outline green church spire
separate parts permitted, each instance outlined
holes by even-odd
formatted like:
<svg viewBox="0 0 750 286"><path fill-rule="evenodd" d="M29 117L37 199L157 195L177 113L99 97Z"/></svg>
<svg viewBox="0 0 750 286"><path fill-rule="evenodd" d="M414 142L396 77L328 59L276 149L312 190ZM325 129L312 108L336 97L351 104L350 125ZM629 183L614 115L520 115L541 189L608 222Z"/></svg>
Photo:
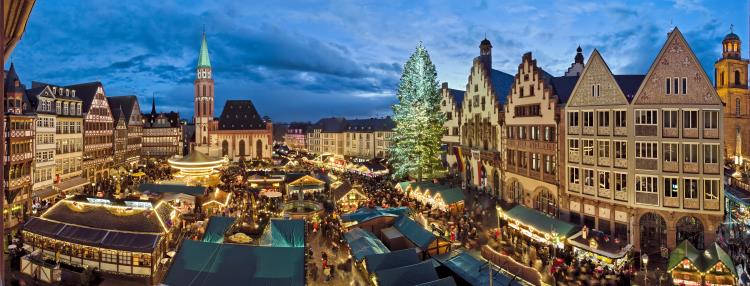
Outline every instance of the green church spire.
<svg viewBox="0 0 750 286"><path fill-rule="evenodd" d="M200 68L211 68L206 38L205 34L205 30L203 33L201 45L197 67Z"/></svg>

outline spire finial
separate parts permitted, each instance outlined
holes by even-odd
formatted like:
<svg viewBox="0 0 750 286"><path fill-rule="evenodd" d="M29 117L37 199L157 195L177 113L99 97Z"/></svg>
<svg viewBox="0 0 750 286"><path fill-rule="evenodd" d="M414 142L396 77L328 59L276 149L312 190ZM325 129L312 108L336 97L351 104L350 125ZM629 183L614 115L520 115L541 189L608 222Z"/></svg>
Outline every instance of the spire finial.
<svg viewBox="0 0 750 286"><path fill-rule="evenodd" d="M732 24L730 24L730 33L734 33L734 25Z"/></svg>

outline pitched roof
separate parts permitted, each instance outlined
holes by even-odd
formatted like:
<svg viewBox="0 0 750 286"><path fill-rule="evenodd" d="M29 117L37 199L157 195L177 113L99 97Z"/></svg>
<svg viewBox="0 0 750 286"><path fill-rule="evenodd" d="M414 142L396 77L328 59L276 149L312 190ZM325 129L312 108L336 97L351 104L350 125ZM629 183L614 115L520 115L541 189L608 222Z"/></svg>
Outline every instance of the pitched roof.
<svg viewBox="0 0 750 286"><path fill-rule="evenodd" d="M500 104L506 104L507 100L507 97L514 82L514 76L504 72L493 69L491 71L491 79L493 88L497 99Z"/></svg>
<svg viewBox="0 0 750 286"><path fill-rule="evenodd" d="M618 85L629 102L634 98L642 82L646 75L613 75Z"/></svg>
<svg viewBox="0 0 750 286"><path fill-rule="evenodd" d="M262 130L266 128L266 125L254 106L251 100L228 100L225 104L219 120L219 130Z"/></svg>
<svg viewBox="0 0 750 286"><path fill-rule="evenodd" d="M269 245L276 247L305 247L305 221L300 219L289 220L287 219L271 219L270 222L269 227L260 240Z"/></svg>
<svg viewBox="0 0 750 286"><path fill-rule="evenodd" d="M461 109L465 93L465 91L454 89L449 88L448 91L450 96L452 97L457 109Z"/></svg>
<svg viewBox="0 0 750 286"><path fill-rule="evenodd" d="M220 243L224 243L224 235L229 228L235 223L236 219L233 217L217 216L210 217L203 236L202 240L203 242Z"/></svg>
<svg viewBox="0 0 750 286"><path fill-rule="evenodd" d="M454 251L436 256L433 258L439 263L447 268L456 275L471 285L507 285L518 286L522 284L507 276L503 273L494 272L493 275L489 275L489 269L484 261L480 258L476 257L469 252L462 250L454 250ZM492 276L494 283L490 283L489 277Z"/></svg>
<svg viewBox="0 0 750 286"><path fill-rule="evenodd" d="M128 215L116 214L108 206L91 204L87 202L86 198L76 197L75 198L62 200L46 211L40 218L60 223L86 227L95 229L145 233L163 233L162 222L168 227L169 215L174 209L166 203L159 203L149 210L140 211L136 211ZM121 202L112 201L111 204L125 204Z"/></svg>
<svg viewBox="0 0 750 286"><path fill-rule="evenodd" d="M369 255L387 253L391 251L378 239L370 231L355 227L343 235L348 244L353 257L356 261L360 261Z"/></svg>
<svg viewBox="0 0 750 286"><path fill-rule="evenodd" d="M688 240L683 240L680 244L671 251L667 264L667 270L671 271L680 265L686 258L698 271L707 272L714 268L720 261L726 268L728 268L733 276L737 277L736 268L730 256L715 242L704 251L697 250Z"/></svg>
<svg viewBox="0 0 750 286"><path fill-rule="evenodd" d="M401 216L394 224L393 226L413 243L422 250L426 250L431 243L436 240L436 236L427 230L420 224L410 218L406 216Z"/></svg>
<svg viewBox="0 0 750 286"><path fill-rule="evenodd" d="M61 240L92 246L119 250L139 252L152 252L156 247L160 239L161 235L157 234L122 232L118 231L85 227L43 219L38 217L30 217L24 225L22 229L36 234Z"/></svg>
<svg viewBox="0 0 750 286"><path fill-rule="evenodd" d="M346 130L346 119L342 117L332 117L330 118L323 118L313 125L313 129L319 129L325 133L337 133L342 132Z"/></svg>
<svg viewBox="0 0 750 286"><path fill-rule="evenodd" d="M439 278L431 260L428 260L415 264L383 270L376 272L376 276L378 281L377 285L384 286L411 286L434 281L439 279Z"/></svg>
<svg viewBox="0 0 750 286"><path fill-rule="evenodd" d="M580 76L562 76L560 77L552 77L548 79L554 89L554 93L557 95L559 103L566 103L570 97L573 90Z"/></svg>
<svg viewBox="0 0 750 286"><path fill-rule="evenodd" d="M395 127L395 123L389 116L384 118L355 119L346 120L344 121L347 130L352 131L362 131L366 132L383 131L392 131Z"/></svg>
<svg viewBox="0 0 750 286"><path fill-rule="evenodd" d="M538 230L546 232L554 232L563 237L567 237L573 233L578 227L569 223L546 215L538 211L521 205L518 205L505 212L505 215L515 220L523 222L524 224L532 227Z"/></svg>
<svg viewBox="0 0 750 286"><path fill-rule="evenodd" d="M211 68L210 60L208 51L206 38L205 33L203 33L200 50L199 53L199 57L197 67L200 68Z"/></svg>
<svg viewBox="0 0 750 286"><path fill-rule="evenodd" d="M130 124L130 120L129 120L136 109L140 112L137 97L134 95L127 95L125 96L108 96L107 100L111 110L113 111L113 116L115 113L114 111L118 108L122 110L126 123L126 124ZM118 120L117 116L114 120Z"/></svg>
<svg viewBox="0 0 750 286"><path fill-rule="evenodd" d="M94 82L84 83L66 86L65 88L73 89L77 91L77 96L83 100L83 107L82 112L87 113L90 108L97 91L98 87L103 87L102 83L98 81Z"/></svg>
<svg viewBox="0 0 750 286"><path fill-rule="evenodd" d="M25 92L25 88L23 84L22 84L16 71L13 63L11 62L10 68L7 72L4 84L5 86L5 91L6 93L15 92L21 92L21 93ZM16 81L20 82L19 83L18 87L17 85L16 87L14 83Z"/></svg>
<svg viewBox="0 0 750 286"><path fill-rule="evenodd" d="M419 263L420 259L415 248L410 248L406 249L389 252L390 253L373 254L365 256L365 262L367 271L371 273L383 270L395 268Z"/></svg>

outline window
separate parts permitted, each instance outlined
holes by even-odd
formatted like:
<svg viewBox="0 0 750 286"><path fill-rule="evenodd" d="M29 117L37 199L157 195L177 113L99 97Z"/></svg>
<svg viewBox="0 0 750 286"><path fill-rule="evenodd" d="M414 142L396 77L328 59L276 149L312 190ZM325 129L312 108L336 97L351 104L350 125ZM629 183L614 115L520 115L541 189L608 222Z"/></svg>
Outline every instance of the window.
<svg viewBox="0 0 750 286"><path fill-rule="evenodd" d="M665 197L676 198L678 197L679 193L679 188L678 179L676 178L664 178L664 187Z"/></svg>
<svg viewBox="0 0 750 286"><path fill-rule="evenodd" d="M698 179L693 179L687 178L683 180L684 186L684 190L685 198L688 199L698 199Z"/></svg>
<svg viewBox="0 0 750 286"><path fill-rule="evenodd" d="M599 188L607 190L610 189L610 176L608 171L599 171L599 179L598 184L599 182Z"/></svg>
<svg viewBox="0 0 750 286"><path fill-rule="evenodd" d="M526 137L526 128L523 126L518 126L518 134L519 139L525 139Z"/></svg>
<svg viewBox="0 0 750 286"><path fill-rule="evenodd" d="M519 150L518 155L519 163L520 167L525 168L527 167L527 160L528 160L526 152L520 151Z"/></svg>
<svg viewBox="0 0 750 286"><path fill-rule="evenodd" d="M687 94L687 78L683 77L682 80L682 93L683 95Z"/></svg>
<svg viewBox="0 0 750 286"><path fill-rule="evenodd" d="M653 193L657 193L658 189L657 183L659 178L655 176L650 176L636 175L635 182L635 192Z"/></svg>
<svg viewBox="0 0 750 286"><path fill-rule="evenodd" d="M657 149L657 143L651 142L635 142L636 152L635 154L636 158L650 159L654 159L658 158Z"/></svg>
<svg viewBox="0 0 750 286"><path fill-rule="evenodd" d="M665 88L665 92L668 96L671 92L671 80L670 78L666 78L665 83L666 83Z"/></svg>
<svg viewBox="0 0 750 286"><path fill-rule="evenodd" d="M635 113L636 116L635 120L635 124L640 125L655 125L658 123L657 118L657 110L636 110Z"/></svg>
<svg viewBox="0 0 750 286"><path fill-rule="evenodd" d="M678 111L676 110L664 110L663 113L664 128L677 128L678 126Z"/></svg>
<svg viewBox="0 0 750 286"><path fill-rule="evenodd" d="M614 111L614 121L615 127L625 127L627 126L626 121L627 120L626 111L622 110L618 110Z"/></svg>
<svg viewBox="0 0 750 286"><path fill-rule="evenodd" d="M719 180L708 179L704 179L704 198L707 200L718 200L719 198Z"/></svg>
<svg viewBox="0 0 750 286"><path fill-rule="evenodd" d="M578 127L579 125L579 116L578 112L568 112L568 126L571 127Z"/></svg>
<svg viewBox="0 0 750 286"><path fill-rule="evenodd" d="M623 173L614 173L614 182L615 192L627 192L627 174Z"/></svg>
<svg viewBox="0 0 750 286"><path fill-rule="evenodd" d="M719 156L718 152L719 148L719 144L707 144L705 145L704 146L704 163L709 164L718 164Z"/></svg>
<svg viewBox="0 0 750 286"><path fill-rule="evenodd" d="M594 171L589 169L584 169L584 185L586 186L593 187L594 185Z"/></svg>
<svg viewBox="0 0 750 286"><path fill-rule="evenodd" d="M547 141L552 142L556 141L555 138L555 131L554 127L548 126L547 126L544 128L545 132L544 131L545 136L544 140Z"/></svg>
<svg viewBox="0 0 750 286"><path fill-rule="evenodd" d="M614 145L615 159L627 159L627 142L625 141L614 141Z"/></svg>
<svg viewBox="0 0 750 286"><path fill-rule="evenodd" d="M594 125L594 116L593 111L584 111L583 114L583 126L586 127L593 127Z"/></svg>
<svg viewBox="0 0 750 286"><path fill-rule="evenodd" d="M556 163L555 156L547 155L545 155L544 158L545 169L545 173L550 174L555 174L556 168Z"/></svg>
<svg viewBox="0 0 750 286"><path fill-rule="evenodd" d="M735 101L735 113L736 115L740 115L741 113L740 114L741 108L741 103L740 105L741 101L740 98L737 98Z"/></svg>
<svg viewBox="0 0 750 286"><path fill-rule="evenodd" d="M540 128L541 127L535 126L531 126L530 129L530 139L533 140L539 140Z"/></svg>
<svg viewBox="0 0 750 286"><path fill-rule="evenodd" d="M569 151L574 152L578 152L579 150L579 141L576 139L568 139L569 149Z"/></svg>
<svg viewBox="0 0 750 286"><path fill-rule="evenodd" d="M610 123L609 122L609 111L597 111L598 122L598 126L601 127L609 127Z"/></svg>
<svg viewBox="0 0 750 286"><path fill-rule="evenodd" d="M600 85L598 84L593 84L592 87L592 96L595 97L599 97L600 95L599 90L600 92Z"/></svg>
<svg viewBox="0 0 750 286"><path fill-rule="evenodd" d="M664 161L671 162L678 162L678 144L676 143L663 143L662 145L664 157Z"/></svg>
<svg viewBox="0 0 750 286"><path fill-rule="evenodd" d="M575 167L569 167L569 173L568 171L569 177L569 182L572 184L579 184L580 182L580 172L579 168Z"/></svg>
<svg viewBox="0 0 750 286"><path fill-rule="evenodd" d="M698 128L698 111L696 110L684 110L683 113L683 124L684 128L686 128L693 129Z"/></svg>
<svg viewBox="0 0 750 286"><path fill-rule="evenodd" d="M452 120L452 112L446 112L446 120Z"/></svg>
<svg viewBox="0 0 750 286"><path fill-rule="evenodd" d="M683 145L684 161L686 163L698 163L698 144L696 143L684 143Z"/></svg>
<svg viewBox="0 0 750 286"><path fill-rule="evenodd" d="M709 110L706 111L704 111L704 128L707 129L718 129L719 119L719 111Z"/></svg>
<svg viewBox="0 0 750 286"><path fill-rule="evenodd" d="M540 154L536 153L532 153L531 163L532 163L531 169L535 171L539 171L540 167Z"/></svg>
<svg viewBox="0 0 750 286"><path fill-rule="evenodd" d="M610 146L609 141L605 140L599 140L598 142L597 140L598 146L598 156L601 158L606 158L610 157Z"/></svg>
<svg viewBox="0 0 750 286"><path fill-rule="evenodd" d="M590 139L583 139L583 155L586 156L594 156L594 141Z"/></svg>

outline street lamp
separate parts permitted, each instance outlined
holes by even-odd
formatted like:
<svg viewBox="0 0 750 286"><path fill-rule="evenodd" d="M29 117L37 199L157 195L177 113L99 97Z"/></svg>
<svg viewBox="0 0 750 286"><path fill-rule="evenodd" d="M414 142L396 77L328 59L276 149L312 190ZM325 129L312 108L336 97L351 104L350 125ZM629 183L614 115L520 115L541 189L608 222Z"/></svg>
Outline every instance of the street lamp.
<svg viewBox="0 0 750 286"><path fill-rule="evenodd" d="M645 253L643 254L642 254L641 258L644 270L645 270L644 277L644 285L647 285L647 278L648 270L647 266L648 262L649 259L647 254Z"/></svg>

